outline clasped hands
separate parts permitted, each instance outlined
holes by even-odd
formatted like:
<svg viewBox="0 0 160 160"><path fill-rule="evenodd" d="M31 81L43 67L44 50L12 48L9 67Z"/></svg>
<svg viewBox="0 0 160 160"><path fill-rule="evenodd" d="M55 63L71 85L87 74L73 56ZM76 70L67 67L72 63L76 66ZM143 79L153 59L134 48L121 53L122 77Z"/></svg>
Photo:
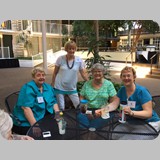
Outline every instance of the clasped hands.
<svg viewBox="0 0 160 160"><path fill-rule="evenodd" d="M92 111L92 114L87 114L87 117L90 119L98 118L101 117L103 110L104 110L106 109L103 108L99 109Z"/></svg>
<svg viewBox="0 0 160 160"><path fill-rule="evenodd" d="M124 114L131 116L132 116L132 111L129 106L127 106L122 109L124 112Z"/></svg>

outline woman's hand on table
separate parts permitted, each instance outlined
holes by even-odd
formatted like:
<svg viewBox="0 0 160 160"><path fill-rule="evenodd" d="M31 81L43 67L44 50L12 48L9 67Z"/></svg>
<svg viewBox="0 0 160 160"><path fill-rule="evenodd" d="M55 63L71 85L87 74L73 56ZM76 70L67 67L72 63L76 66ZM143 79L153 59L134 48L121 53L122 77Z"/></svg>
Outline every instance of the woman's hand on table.
<svg viewBox="0 0 160 160"><path fill-rule="evenodd" d="M33 132L33 133L36 137L40 137L42 132L41 129L41 127L40 129L38 124L32 128Z"/></svg>
<svg viewBox="0 0 160 160"><path fill-rule="evenodd" d="M21 140L34 140L32 137L28 136L21 136Z"/></svg>
<svg viewBox="0 0 160 160"><path fill-rule="evenodd" d="M102 113L102 109L97 109L96 111L95 109L95 114L96 118L100 117Z"/></svg>

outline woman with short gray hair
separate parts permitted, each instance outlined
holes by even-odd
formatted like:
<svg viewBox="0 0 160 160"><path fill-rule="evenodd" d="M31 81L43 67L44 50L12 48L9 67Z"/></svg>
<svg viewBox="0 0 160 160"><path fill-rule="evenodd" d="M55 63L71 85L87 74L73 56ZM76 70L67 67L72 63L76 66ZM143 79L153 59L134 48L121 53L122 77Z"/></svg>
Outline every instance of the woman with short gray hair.
<svg viewBox="0 0 160 160"><path fill-rule="evenodd" d="M103 65L99 63L95 63L91 68L91 72L94 72L94 70L98 69L102 71L104 75L106 71L106 70L104 66Z"/></svg>
<svg viewBox="0 0 160 160"><path fill-rule="evenodd" d="M82 125L84 123L85 126L98 128L99 126L104 125L105 122L106 124L106 121L100 117L99 111L100 111L102 107L109 105L107 104L112 102L117 98L116 95L116 91L112 82L104 78L105 70L105 68L102 64L98 63L97 63L92 66L91 71L93 78L84 84L80 93L80 98L81 100L84 99L88 100L88 109L93 111L92 114L86 114L80 113L78 116L78 118ZM88 122L87 123L86 116L88 120Z"/></svg>
<svg viewBox="0 0 160 160"><path fill-rule="evenodd" d="M59 107L58 107L55 95L54 89L49 84L45 83L45 75L46 75L43 69L39 67L36 67L31 70L32 80L27 83L23 85L20 91L17 104L15 106L13 113L19 120L21 123L20 125L14 118L13 121L14 125L13 126L13 132L24 135L25 134L26 134L30 127L36 123L39 120L43 118L48 114L55 114L58 118L59 112Z"/></svg>

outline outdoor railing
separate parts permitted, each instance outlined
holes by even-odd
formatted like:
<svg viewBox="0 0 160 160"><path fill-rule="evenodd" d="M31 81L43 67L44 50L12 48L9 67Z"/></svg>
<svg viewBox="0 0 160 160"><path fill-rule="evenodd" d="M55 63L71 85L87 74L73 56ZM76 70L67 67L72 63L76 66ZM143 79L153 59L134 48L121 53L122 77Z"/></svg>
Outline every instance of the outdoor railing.
<svg viewBox="0 0 160 160"><path fill-rule="evenodd" d="M54 51L51 49L49 50L47 50L47 65L48 67L53 65L55 62L55 61L57 54L52 52ZM37 54L32 56L33 67L34 66L36 66L43 63L43 53L39 53Z"/></svg>
<svg viewBox="0 0 160 160"><path fill-rule="evenodd" d="M152 74L152 70L154 69L152 69L153 65L153 59L157 54L157 62L159 59L159 55L158 57L159 53L160 52L155 52L157 53L153 55L150 59L151 63L150 68L150 74ZM157 63L158 65L158 62ZM158 66L157 67L158 69Z"/></svg>
<svg viewBox="0 0 160 160"><path fill-rule="evenodd" d="M10 58L10 48L8 47L0 47L0 59L9 58Z"/></svg>
<svg viewBox="0 0 160 160"><path fill-rule="evenodd" d="M70 34L72 30L72 25L66 24L59 24L55 23L45 22L46 26L46 33L53 34L57 34L61 35L63 34L63 30L66 34L70 35ZM1 27L0 25L0 30L5 30L20 31L24 29L22 21L24 20L14 20L12 21L7 21L5 22L6 26L5 27ZM42 21L40 20L32 20L31 23L31 31L36 32L42 32Z"/></svg>
<svg viewBox="0 0 160 160"><path fill-rule="evenodd" d="M117 47L99 47L99 51L109 52L113 52L118 51ZM88 49L88 47L77 47L77 50L80 51L82 50L87 51Z"/></svg>
<svg viewBox="0 0 160 160"><path fill-rule="evenodd" d="M46 26L46 33L56 34L60 34L61 36L63 28L65 31L66 29L66 33L68 33L69 35L72 30L72 25L61 24L53 23L45 22ZM42 21L38 20L40 21L34 21L33 19L32 24L32 31L35 32L42 32Z"/></svg>
<svg viewBox="0 0 160 160"><path fill-rule="evenodd" d="M129 56L131 56L131 53L129 53L126 57L126 62L125 62L127 66Z"/></svg>

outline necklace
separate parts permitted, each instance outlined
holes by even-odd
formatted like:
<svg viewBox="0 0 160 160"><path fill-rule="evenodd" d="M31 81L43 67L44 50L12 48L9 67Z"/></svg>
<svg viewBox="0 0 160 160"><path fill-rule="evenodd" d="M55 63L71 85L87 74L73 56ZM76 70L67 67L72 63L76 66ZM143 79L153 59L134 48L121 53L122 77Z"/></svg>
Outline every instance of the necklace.
<svg viewBox="0 0 160 160"><path fill-rule="evenodd" d="M71 68L69 65L67 56L66 55L66 59L67 67L70 69L72 69L74 65L75 60L74 58L71 66Z"/></svg>

